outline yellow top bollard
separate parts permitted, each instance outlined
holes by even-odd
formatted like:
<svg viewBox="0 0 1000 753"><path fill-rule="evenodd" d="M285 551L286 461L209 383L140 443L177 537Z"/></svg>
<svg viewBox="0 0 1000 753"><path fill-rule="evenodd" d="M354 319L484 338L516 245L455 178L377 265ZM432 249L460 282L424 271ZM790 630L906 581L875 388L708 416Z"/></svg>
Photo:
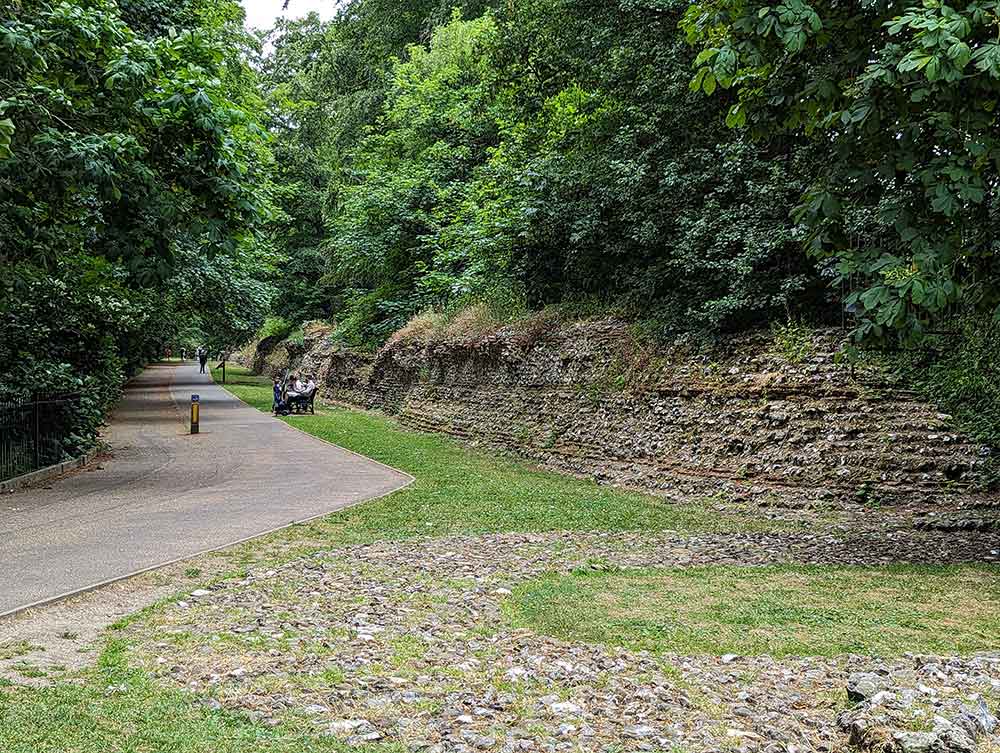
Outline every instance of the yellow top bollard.
<svg viewBox="0 0 1000 753"><path fill-rule="evenodd" d="M199 434L200 405L200 396L194 393L191 398L191 409L190 432L192 434Z"/></svg>

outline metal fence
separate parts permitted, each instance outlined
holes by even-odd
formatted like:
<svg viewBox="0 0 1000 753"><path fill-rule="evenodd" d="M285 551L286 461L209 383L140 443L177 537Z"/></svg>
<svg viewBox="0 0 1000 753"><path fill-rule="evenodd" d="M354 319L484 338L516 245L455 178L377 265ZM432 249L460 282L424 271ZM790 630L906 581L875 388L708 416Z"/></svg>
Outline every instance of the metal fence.
<svg viewBox="0 0 1000 753"><path fill-rule="evenodd" d="M66 441L72 432L80 399L80 394L56 394L46 395L36 394L29 400L0 402L0 480L5 480L58 463L66 458Z"/></svg>

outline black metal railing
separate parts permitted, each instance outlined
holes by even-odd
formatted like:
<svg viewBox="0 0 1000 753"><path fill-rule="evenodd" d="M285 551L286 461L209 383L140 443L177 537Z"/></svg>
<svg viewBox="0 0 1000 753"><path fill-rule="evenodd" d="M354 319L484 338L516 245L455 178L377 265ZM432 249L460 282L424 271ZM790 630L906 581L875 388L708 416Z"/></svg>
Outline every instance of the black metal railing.
<svg viewBox="0 0 1000 753"><path fill-rule="evenodd" d="M79 412L80 394L36 394L31 399L15 401L0 401L0 480L5 480L53 465L67 459L67 441L73 431Z"/></svg>

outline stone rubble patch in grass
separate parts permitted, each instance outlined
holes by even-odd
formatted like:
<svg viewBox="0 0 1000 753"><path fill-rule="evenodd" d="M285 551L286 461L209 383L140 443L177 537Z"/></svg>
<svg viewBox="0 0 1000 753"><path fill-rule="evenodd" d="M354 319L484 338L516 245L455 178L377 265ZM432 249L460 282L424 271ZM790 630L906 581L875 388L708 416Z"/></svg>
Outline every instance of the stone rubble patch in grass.
<svg viewBox="0 0 1000 753"><path fill-rule="evenodd" d="M716 751L721 750L840 750L846 739L836 719L848 705L844 689L852 672L883 671L893 686L933 688L933 699L907 692L892 719L918 727L1000 687L1000 655L934 658L908 653L890 661L855 655L805 658L648 651L552 638L510 624L506 613L524 586L553 569L568 575L580 567L629 568L726 561L757 565L807 553L779 537L566 533L452 537L376 543L333 550L214 586L211 597L173 607L129 628L134 660L165 681L208 697L227 709L244 711L265 724L294 724L353 743L387 740L417 750L658 750ZM815 542L814 559L849 559L857 550ZM180 647L163 638L172 634L188 636ZM848 569L838 578L871 572ZM949 584L961 589L960 570Z"/></svg>
<svg viewBox="0 0 1000 753"><path fill-rule="evenodd" d="M875 752L887 750L903 753L966 753L976 750L981 740L991 749L1000 724L994 712L998 695L993 687L980 694L973 694L963 703L942 704L938 697L938 690L924 683L908 688L894 685L892 676L882 672L859 672L848 677L847 696L855 704L838 715L838 724L848 737L850 744L859 749ZM945 676L940 666L922 659L922 674L940 677Z"/></svg>
<svg viewBox="0 0 1000 753"><path fill-rule="evenodd" d="M188 692L160 687L144 672L127 667L120 642L112 642L102 655L98 666L75 678L73 682L34 688L0 683L0 748L6 753L188 753L342 753L348 748L335 739L308 735L287 727L270 727L250 721L244 716L205 704ZM376 749L353 748L351 753L402 753L402 748L381 746Z"/></svg>

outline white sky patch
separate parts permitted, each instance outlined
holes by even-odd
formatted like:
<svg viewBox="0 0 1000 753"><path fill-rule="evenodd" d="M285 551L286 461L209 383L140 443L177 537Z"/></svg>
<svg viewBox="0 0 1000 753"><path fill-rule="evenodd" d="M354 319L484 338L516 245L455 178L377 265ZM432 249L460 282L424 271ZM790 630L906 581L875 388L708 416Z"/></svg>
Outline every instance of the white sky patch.
<svg viewBox="0 0 1000 753"><path fill-rule="evenodd" d="M282 11L283 0L241 0L247 14L246 26L250 28L270 29L279 17L298 18L306 15L311 12L318 12L323 19L329 19L334 16L339 0L290 0L288 11Z"/></svg>

